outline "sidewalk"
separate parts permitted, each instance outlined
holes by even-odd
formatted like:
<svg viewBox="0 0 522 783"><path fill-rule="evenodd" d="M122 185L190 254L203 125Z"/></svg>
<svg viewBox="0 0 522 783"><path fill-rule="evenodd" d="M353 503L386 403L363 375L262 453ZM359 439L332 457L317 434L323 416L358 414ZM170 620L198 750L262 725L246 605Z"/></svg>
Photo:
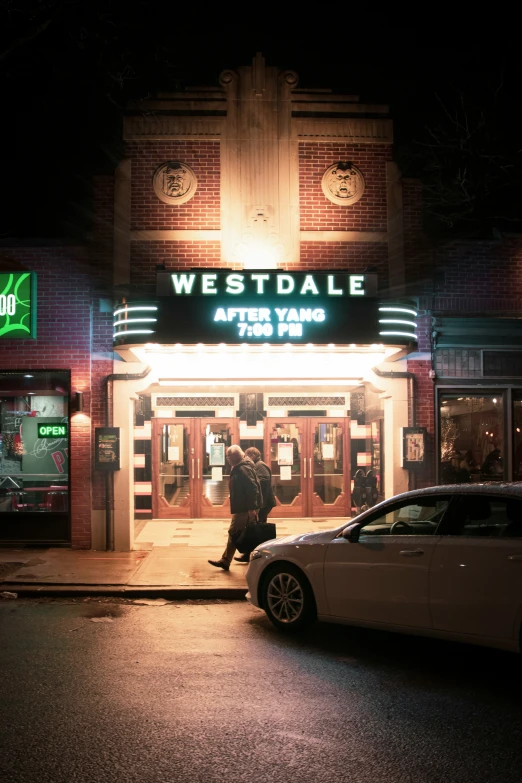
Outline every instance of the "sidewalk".
<svg viewBox="0 0 522 783"><path fill-rule="evenodd" d="M27 596L41 595L115 595L131 597L146 595L176 598L190 597L243 598L247 591L245 575L247 566L235 562L227 573L207 563L208 558L219 559L219 555L204 547L174 547L155 547L148 551L115 552L76 550L58 548L36 549L0 549L0 592L7 591Z"/></svg>
<svg viewBox="0 0 522 783"><path fill-rule="evenodd" d="M27 596L115 595L129 597L149 595L172 599L185 598L208 598L243 599L247 591L246 576L247 565L233 562L228 572L209 566L208 559L219 559L225 543L229 520L190 520L186 521L152 520L140 526L136 539L135 548L132 552L112 552L63 548L0 548L0 593L5 591ZM275 519L278 535L282 536L337 527L342 521L338 519Z"/></svg>

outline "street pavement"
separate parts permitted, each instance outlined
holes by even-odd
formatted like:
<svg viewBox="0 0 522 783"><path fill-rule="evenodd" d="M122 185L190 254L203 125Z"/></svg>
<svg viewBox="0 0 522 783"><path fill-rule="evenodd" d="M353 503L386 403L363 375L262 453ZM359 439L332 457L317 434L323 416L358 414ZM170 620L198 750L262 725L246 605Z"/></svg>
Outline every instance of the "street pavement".
<svg viewBox="0 0 522 783"><path fill-rule="evenodd" d="M319 623L302 637L290 638L276 631L264 613L244 601L207 600L171 602L158 598L89 597L0 600L0 780L4 783L282 783L519 783L522 779L522 734L520 658L514 654L389 633Z"/></svg>
<svg viewBox="0 0 522 783"><path fill-rule="evenodd" d="M129 552L113 552L52 547L48 548L0 548L0 592L12 592L22 595L87 595L92 594L135 595L145 594L171 597L190 597L243 598L247 590L245 574L248 566L234 562L227 573L208 564L209 559L218 560L224 550L229 520L153 520L141 525L136 536L134 550ZM342 522L338 519L274 519L279 536L329 529L339 526Z"/></svg>

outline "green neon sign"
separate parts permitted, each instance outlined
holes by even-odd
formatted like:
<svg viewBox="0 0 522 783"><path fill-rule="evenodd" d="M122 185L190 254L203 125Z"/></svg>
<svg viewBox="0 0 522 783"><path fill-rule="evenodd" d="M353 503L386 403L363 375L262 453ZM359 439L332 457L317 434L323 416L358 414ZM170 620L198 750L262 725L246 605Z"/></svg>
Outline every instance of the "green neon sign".
<svg viewBox="0 0 522 783"><path fill-rule="evenodd" d="M1 272L0 277L0 339L13 339L34 338L36 334L36 277L34 273L28 272L21 272L5 273Z"/></svg>
<svg viewBox="0 0 522 783"><path fill-rule="evenodd" d="M68 423L52 424L38 424L37 426L37 434L39 439L59 439L68 437Z"/></svg>

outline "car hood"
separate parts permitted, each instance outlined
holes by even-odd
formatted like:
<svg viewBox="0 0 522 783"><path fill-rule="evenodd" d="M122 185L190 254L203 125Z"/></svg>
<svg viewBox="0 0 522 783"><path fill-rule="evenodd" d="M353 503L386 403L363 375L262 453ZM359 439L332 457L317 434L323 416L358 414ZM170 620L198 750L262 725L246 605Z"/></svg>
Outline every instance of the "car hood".
<svg viewBox="0 0 522 783"><path fill-rule="evenodd" d="M290 545L300 545L298 546L321 544L329 543L337 532L338 528L334 528L326 531L304 533L304 534L291 535L284 537L271 540L263 543L258 549L268 547L276 547Z"/></svg>

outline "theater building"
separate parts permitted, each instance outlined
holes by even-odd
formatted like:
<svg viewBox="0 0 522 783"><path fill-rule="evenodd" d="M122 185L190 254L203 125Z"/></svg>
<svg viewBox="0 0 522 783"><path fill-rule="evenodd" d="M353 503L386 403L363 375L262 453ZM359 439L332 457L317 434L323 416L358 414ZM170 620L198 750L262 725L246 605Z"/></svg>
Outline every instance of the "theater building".
<svg viewBox="0 0 522 783"><path fill-rule="evenodd" d="M125 154L113 176L96 179L94 229L85 247L3 247L0 314L1 429L2 436L0 540L126 550L134 547L135 521L221 519L229 517L227 445L257 446L271 467L277 504L273 518L342 518L354 513L352 490L356 471L371 475L379 499L433 480L434 396L430 347L431 314L422 314L408 284L408 226L419 210L416 189L402 180L392 155L392 123L386 106L362 104L356 96L300 87L297 74L267 64L259 53L249 65L221 73L215 87L160 94L129 109L123 123Z"/></svg>

